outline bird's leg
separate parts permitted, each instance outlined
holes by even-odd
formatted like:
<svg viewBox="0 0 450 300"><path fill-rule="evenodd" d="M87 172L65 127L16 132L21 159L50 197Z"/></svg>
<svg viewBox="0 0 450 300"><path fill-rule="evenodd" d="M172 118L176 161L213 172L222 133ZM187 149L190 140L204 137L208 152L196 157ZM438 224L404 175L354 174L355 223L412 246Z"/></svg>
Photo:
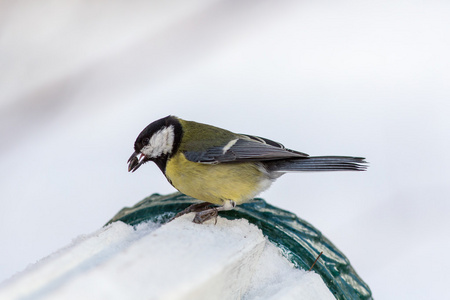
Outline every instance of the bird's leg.
<svg viewBox="0 0 450 300"><path fill-rule="evenodd" d="M211 204L207 202L203 202L199 203L196 203L191 205L182 211L178 213L172 218L169 221L169 222L185 214L192 212L199 212L208 209Z"/></svg>
<svg viewBox="0 0 450 300"><path fill-rule="evenodd" d="M225 200L223 205L218 207L211 208L207 208L202 211L197 212L193 220L193 222L197 224L201 224L208 220L212 219L210 218L215 218L215 225L217 222L218 211L224 211L233 209L236 205L235 201L229 200Z"/></svg>

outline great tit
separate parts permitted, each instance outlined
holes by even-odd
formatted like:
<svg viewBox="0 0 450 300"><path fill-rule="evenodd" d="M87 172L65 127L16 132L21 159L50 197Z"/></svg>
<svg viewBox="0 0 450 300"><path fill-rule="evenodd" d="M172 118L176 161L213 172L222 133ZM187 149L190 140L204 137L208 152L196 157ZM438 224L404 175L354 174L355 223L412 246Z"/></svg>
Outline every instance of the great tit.
<svg viewBox="0 0 450 300"><path fill-rule="evenodd" d="M204 202L191 206L178 215L193 211L197 212L193 221L200 223L217 216L218 211L232 209L237 205L247 202L261 192L267 189L273 181L287 172L304 171L334 171L349 170L362 171L366 169L366 163L362 157L335 156L310 156L304 153L288 149L281 144L265 138L243 134L237 134L224 129L205 124L184 120L174 116L167 116L148 125L138 136L134 144L134 152L128 160L128 170L133 172L146 162L153 161L161 170L171 185L181 192ZM214 204L219 207L209 208L209 204Z"/></svg>

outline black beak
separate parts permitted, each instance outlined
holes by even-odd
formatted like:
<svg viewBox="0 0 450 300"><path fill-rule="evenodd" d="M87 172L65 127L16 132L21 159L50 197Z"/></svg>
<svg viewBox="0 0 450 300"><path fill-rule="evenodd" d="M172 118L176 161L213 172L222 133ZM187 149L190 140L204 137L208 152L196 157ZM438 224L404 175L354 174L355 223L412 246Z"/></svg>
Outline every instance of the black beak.
<svg viewBox="0 0 450 300"><path fill-rule="evenodd" d="M149 160L143 155L142 154L140 158L136 157L141 153L138 153L134 152L130 157L128 160L128 170L129 172L133 172L137 170L141 165L147 161Z"/></svg>

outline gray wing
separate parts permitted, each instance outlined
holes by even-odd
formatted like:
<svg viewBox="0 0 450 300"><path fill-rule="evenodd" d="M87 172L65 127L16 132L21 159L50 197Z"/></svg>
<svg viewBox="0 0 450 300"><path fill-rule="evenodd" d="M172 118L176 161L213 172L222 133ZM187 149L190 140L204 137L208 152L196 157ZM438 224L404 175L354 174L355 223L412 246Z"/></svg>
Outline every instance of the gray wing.
<svg viewBox="0 0 450 300"><path fill-rule="evenodd" d="M256 161L265 161L292 158L307 157L307 154L287 149L281 144L264 138L246 135L240 135L241 137L230 141L230 142L223 146L210 147L204 151L185 151L184 153L186 158L190 161L202 163L208 163L212 164L216 163L233 162Z"/></svg>

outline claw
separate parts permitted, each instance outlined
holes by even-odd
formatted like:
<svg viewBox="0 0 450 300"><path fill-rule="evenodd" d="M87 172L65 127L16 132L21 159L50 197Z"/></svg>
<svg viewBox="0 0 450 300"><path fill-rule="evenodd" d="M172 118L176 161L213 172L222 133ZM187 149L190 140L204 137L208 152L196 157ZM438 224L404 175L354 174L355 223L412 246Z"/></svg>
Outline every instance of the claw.
<svg viewBox="0 0 450 300"><path fill-rule="evenodd" d="M215 224L217 224L218 209L216 208L212 208L199 212L197 212L193 220L193 222L197 224L201 224L213 218L215 218Z"/></svg>
<svg viewBox="0 0 450 300"><path fill-rule="evenodd" d="M237 204L232 200L225 200L222 206L210 208L211 203L204 202L193 204L188 207L182 211L176 214L173 218L169 220L169 222L185 214L192 212L196 212L193 222L197 224L201 224L215 217L215 224L217 224L218 211L224 211L233 209Z"/></svg>
<svg viewBox="0 0 450 300"><path fill-rule="evenodd" d="M197 212L197 213L208 209L211 204L207 202L202 202L200 203L196 203L191 205L182 211L178 213L172 218L169 221L169 222L185 214L192 212Z"/></svg>

